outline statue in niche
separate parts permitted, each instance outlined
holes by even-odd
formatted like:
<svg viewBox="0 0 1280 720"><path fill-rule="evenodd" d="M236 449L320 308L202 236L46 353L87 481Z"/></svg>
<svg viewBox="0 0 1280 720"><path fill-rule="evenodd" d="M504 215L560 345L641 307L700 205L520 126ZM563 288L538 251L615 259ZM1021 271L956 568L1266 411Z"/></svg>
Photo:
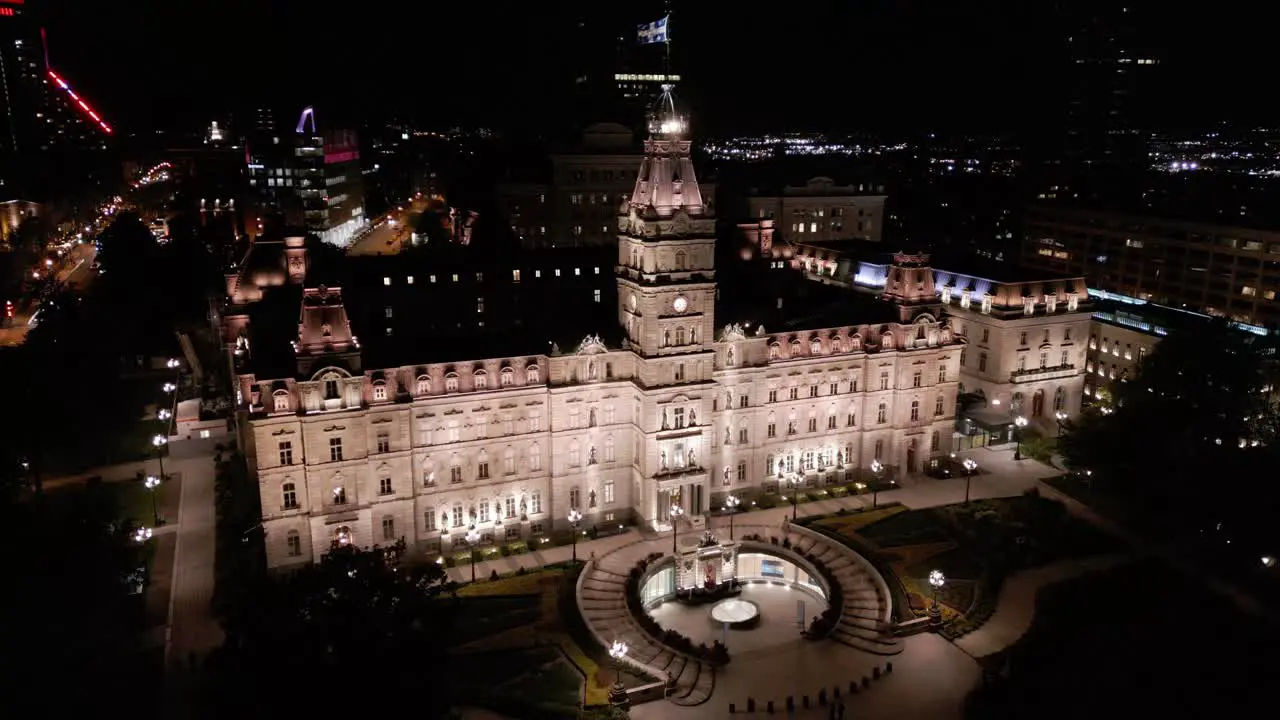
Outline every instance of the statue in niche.
<svg viewBox="0 0 1280 720"><path fill-rule="evenodd" d="M595 446L591 446L589 450L589 457L588 464L597 464L597 454Z"/></svg>
<svg viewBox="0 0 1280 720"><path fill-rule="evenodd" d="M687 467L697 467L696 461L695 452L694 448L690 447L687 454Z"/></svg>
<svg viewBox="0 0 1280 720"><path fill-rule="evenodd" d="M660 469L664 471L668 469L667 462L667 454L665 450L661 450L660 453Z"/></svg>
<svg viewBox="0 0 1280 720"><path fill-rule="evenodd" d="M724 484L727 485L730 483L730 468L726 465L723 470L723 476Z"/></svg>
<svg viewBox="0 0 1280 720"><path fill-rule="evenodd" d="M726 352L727 360L727 364L731 366L735 364L735 352L733 348L729 347Z"/></svg>
<svg viewBox="0 0 1280 720"><path fill-rule="evenodd" d="M447 511L441 513L440 520L440 528L447 530L449 526L449 516Z"/></svg>
<svg viewBox="0 0 1280 720"><path fill-rule="evenodd" d="M731 445L731 429L727 426L725 427L724 442L725 445Z"/></svg>
<svg viewBox="0 0 1280 720"><path fill-rule="evenodd" d="M661 429L665 430L669 429L668 419L666 407L662 409L661 423Z"/></svg>
<svg viewBox="0 0 1280 720"><path fill-rule="evenodd" d="M663 346L671 346L671 334L669 329L664 331L664 337Z"/></svg>
<svg viewBox="0 0 1280 720"><path fill-rule="evenodd" d="M593 490L589 492L588 500L589 499L588 507L593 508L597 507L597 493Z"/></svg>
<svg viewBox="0 0 1280 720"><path fill-rule="evenodd" d="M696 426L697 424L696 413L696 409L691 409L689 415L689 426Z"/></svg>

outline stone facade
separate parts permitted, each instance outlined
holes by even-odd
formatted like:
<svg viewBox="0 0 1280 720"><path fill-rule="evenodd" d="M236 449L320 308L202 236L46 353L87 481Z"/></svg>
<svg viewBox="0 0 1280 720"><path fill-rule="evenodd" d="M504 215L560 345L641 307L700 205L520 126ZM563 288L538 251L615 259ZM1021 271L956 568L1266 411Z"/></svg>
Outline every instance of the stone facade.
<svg viewBox="0 0 1280 720"><path fill-rule="evenodd" d="M347 321L339 288L309 289L303 297L294 378L240 377L244 441L260 490L269 566L280 567L316 560L335 542L371 546L403 539L423 553L465 549L464 534L474 526L484 543L533 538L567 526L571 507L584 513L583 526L633 523L669 527L671 506L680 505L690 519L720 507L726 493L784 492L792 484L808 487L850 481L878 458L891 472L920 472L931 457L949 453L960 370L961 342L941 317L932 290L890 298L900 309L898 322L860 323L856 317L839 326L771 333L762 326L715 325L714 214L699 192L682 126L667 121L648 143L632 196L618 216L618 319L626 339L615 348L590 335L576 348L542 354L372 369L362 367L359 344Z"/></svg>

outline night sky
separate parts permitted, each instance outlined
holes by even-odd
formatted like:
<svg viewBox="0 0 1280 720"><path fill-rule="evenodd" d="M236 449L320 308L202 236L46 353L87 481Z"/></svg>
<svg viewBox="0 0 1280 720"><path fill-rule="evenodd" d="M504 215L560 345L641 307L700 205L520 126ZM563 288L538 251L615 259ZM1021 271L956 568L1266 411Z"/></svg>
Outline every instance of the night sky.
<svg viewBox="0 0 1280 720"><path fill-rule="evenodd" d="M84 2L80 0L46 0L52 61L122 129L205 123L211 115L268 98L283 104L342 103L355 117L400 112L437 125L460 121L489 122L536 112L553 118L559 111L550 59L564 48L548 40L558 19L538 4L522 2L394 3L377 0L332 4L286 0ZM714 133L776 128L921 132L931 130L1011 130L1034 121L1037 92L1047 92L1041 60L1054 28L1047 15L1016 8L1027 3L796 0L747 6L684 2L672 18L672 38L686 55L686 72L701 106L692 108L701 126ZM1151 35L1164 46L1163 82L1152 99L1168 127L1226 120L1266 122L1276 62L1269 51L1263 10L1220 11L1231 4L1216 3L1191 14L1148 13Z"/></svg>

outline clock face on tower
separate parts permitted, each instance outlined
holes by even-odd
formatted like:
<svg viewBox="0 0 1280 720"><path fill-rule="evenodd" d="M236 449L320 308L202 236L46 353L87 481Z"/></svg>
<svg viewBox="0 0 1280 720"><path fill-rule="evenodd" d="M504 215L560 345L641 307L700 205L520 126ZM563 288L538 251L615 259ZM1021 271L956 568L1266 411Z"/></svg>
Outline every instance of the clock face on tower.
<svg viewBox="0 0 1280 720"><path fill-rule="evenodd" d="M674 310L678 313L682 313L686 311L688 304L687 299L683 296L678 296L674 299L673 304Z"/></svg>

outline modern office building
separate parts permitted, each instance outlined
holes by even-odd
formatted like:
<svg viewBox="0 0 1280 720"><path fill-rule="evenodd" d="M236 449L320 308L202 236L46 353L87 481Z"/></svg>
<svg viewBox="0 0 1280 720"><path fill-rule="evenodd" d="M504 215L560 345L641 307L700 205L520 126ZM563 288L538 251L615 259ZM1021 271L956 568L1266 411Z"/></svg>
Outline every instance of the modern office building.
<svg viewBox="0 0 1280 720"><path fill-rule="evenodd" d="M1090 288L1229 319L1246 325L1271 326L1280 321L1280 306L1275 299L1280 286L1280 232L1216 223L1196 222L1138 213L1120 213L1041 203L1029 209L1023 256L1025 265L1045 271L1084 276Z"/></svg>
<svg viewBox="0 0 1280 720"><path fill-rule="evenodd" d="M44 30L32 15L33 5L17 0L0 0L0 200L45 200L56 194L63 194L98 176L103 167L104 152L113 130L85 98L74 90L67 79L50 66Z"/></svg>
<svg viewBox="0 0 1280 720"><path fill-rule="evenodd" d="M814 177L803 186L785 186L775 193L757 191L747 198L749 216L754 219L772 219L780 241L803 243L812 242L877 241L881 239L885 201L884 186L866 183L839 186L829 177Z"/></svg>
<svg viewBox="0 0 1280 720"><path fill-rule="evenodd" d="M326 242L344 246L369 222L364 214L360 153L357 135L354 131L336 128L318 130L314 108L308 107L302 111L295 128L276 128L270 131L259 130L250 136L246 154L249 185L267 230L274 222L284 228L295 228L316 234ZM259 120L268 121L270 116L263 114Z"/></svg>
<svg viewBox="0 0 1280 720"><path fill-rule="evenodd" d="M753 494L851 481L878 459L893 472L917 472L950 450L962 344L943 318L934 288L908 280L876 297L792 282L804 292L783 298L748 288L752 304L718 301L714 213L695 175L683 118L669 114L655 118L626 203L614 217L613 304L602 328L583 328L597 319L571 304L541 309L559 318L556 333L539 338L513 335L509 347L479 355L464 345L418 346L420 357L388 362L365 355L371 327L359 327L346 308L351 289L319 285L301 239L287 241L263 263L247 263L228 285L240 313L228 313L224 336L238 375L242 441L259 484L269 566L283 567L316 559L335 544L377 545L405 539L414 550L431 553L459 549L473 527L481 545L535 538L567 525L570 508L582 512L587 526L629 522L669 528L675 505L684 509L687 523L714 509L727 492ZM918 256L898 256L891 273L926 273ZM539 282L523 271L510 285ZM256 303L276 303L271 312L254 312Z"/></svg>

